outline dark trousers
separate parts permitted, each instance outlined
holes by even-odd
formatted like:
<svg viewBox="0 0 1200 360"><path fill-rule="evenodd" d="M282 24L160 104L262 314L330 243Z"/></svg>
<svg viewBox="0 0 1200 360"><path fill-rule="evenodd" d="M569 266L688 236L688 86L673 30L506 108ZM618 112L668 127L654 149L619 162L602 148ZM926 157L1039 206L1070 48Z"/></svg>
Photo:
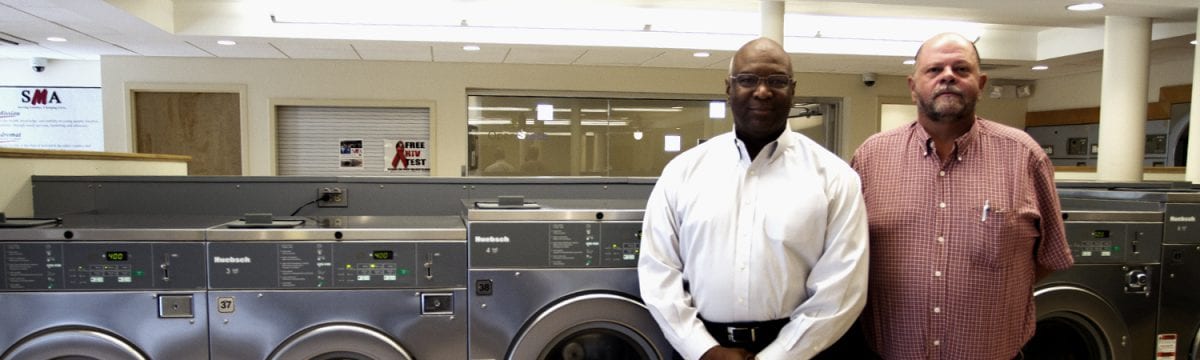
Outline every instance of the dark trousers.
<svg viewBox="0 0 1200 360"><path fill-rule="evenodd" d="M732 323L715 323L704 321L707 330L722 347L741 348L753 353L758 353L775 340L782 327L787 324L789 318L762 322ZM830 347L812 359L819 360L834 360L851 359L874 360L880 358L869 349L862 330L856 322L848 332ZM674 353L673 360L683 360L679 353ZM753 328L753 338L747 337Z"/></svg>

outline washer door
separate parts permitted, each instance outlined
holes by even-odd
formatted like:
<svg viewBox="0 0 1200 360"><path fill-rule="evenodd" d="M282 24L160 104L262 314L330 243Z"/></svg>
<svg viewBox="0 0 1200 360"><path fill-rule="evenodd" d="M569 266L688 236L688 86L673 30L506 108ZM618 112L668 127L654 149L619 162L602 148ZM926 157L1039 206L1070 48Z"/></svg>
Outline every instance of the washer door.
<svg viewBox="0 0 1200 360"><path fill-rule="evenodd" d="M668 349L656 323L642 304L630 298L606 293L593 293L573 297L557 303L544 311L528 323L514 342L507 358L511 360L580 360L637 359L656 360L665 358L664 351Z"/></svg>
<svg viewBox="0 0 1200 360"><path fill-rule="evenodd" d="M1130 357L1128 349L1123 342L1130 337L1128 328L1115 308L1093 292L1081 288L1068 286L1053 286L1034 291L1037 311L1037 321L1035 334L1022 350L1026 359L1126 359Z"/></svg>
<svg viewBox="0 0 1200 360"><path fill-rule="evenodd" d="M268 359L273 360L341 360L345 359L362 360L413 360L407 351L389 337L375 330L360 326L344 324L332 324L311 328L284 342Z"/></svg>
<svg viewBox="0 0 1200 360"><path fill-rule="evenodd" d="M31 336L24 339L3 355L2 360L29 359L82 360L146 360L147 358L138 352L136 348L124 341L106 333L88 329L70 329L68 330L58 330Z"/></svg>

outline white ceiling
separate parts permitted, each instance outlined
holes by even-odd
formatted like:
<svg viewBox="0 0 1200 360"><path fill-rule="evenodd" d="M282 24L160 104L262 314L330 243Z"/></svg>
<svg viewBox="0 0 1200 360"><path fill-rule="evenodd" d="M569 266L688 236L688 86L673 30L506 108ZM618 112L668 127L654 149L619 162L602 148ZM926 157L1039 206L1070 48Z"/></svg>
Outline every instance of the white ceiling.
<svg viewBox="0 0 1200 360"><path fill-rule="evenodd" d="M443 0L429 1L351 0L0 0L0 58L97 59L101 56L182 56L187 57L323 59L584 65L724 69L738 44L754 37L759 28L759 0ZM1192 59L1196 50L1187 42L1195 37L1197 10L1196 0L1107 0L1103 10L1083 13L1064 10L1069 0L893 0L811 1L787 0L786 7L785 42L799 72L907 74L911 69L902 63L921 43L917 38L879 39L907 29L914 19L938 20L930 29L949 30L960 25L978 29L980 51L993 79L1035 79L1099 70L1105 16L1149 17L1155 23L1152 63ZM835 35L823 25L828 18L845 23L855 35ZM534 16L515 26L495 23L524 16ZM1048 64L1051 70L1036 72L1028 69L1032 64ZM463 44L480 44L480 52L462 51ZM221 38L238 41L234 47L215 44ZM698 50L712 53L707 59L692 56ZM625 28L646 22L650 30ZM48 37L64 37L67 42L47 42ZM431 19L419 27L410 22L423 18ZM439 23L440 19L454 20L454 25ZM579 23L601 28L576 28ZM671 28L690 19L694 23Z"/></svg>

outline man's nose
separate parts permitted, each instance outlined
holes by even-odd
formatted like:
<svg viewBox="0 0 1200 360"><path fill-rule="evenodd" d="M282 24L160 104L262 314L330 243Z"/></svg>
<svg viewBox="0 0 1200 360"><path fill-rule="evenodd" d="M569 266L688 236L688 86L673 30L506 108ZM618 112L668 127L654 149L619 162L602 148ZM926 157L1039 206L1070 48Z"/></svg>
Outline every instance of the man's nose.
<svg viewBox="0 0 1200 360"><path fill-rule="evenodd" d="M952 84L956 82L957 78L954 73L953 69L948 68L938 73L938 83L948 83Z"/></svg>
<svg viewBox="0 0 1200 360"><path fill-rule="evenodd" d="M769 98L773 96L773 90L769 87L764 79L759 81L759 82L755 87L754 93L753 95L757 98Z"/></svg>

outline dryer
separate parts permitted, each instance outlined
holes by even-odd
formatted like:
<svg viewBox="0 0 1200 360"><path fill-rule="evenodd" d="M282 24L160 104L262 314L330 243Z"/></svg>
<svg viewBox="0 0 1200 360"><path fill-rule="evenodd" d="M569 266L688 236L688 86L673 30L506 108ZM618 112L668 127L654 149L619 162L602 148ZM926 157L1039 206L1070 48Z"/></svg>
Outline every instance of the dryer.
<svg viewBox="0 0 1200 360"><path fill-rule="evenodd" d="M239 220L209 230L209 321L212 359L346 359L363 360L466 359L466 264L465 229L459 216L415 217L341 217L268 219L262 222Z"/></svg>
<svg viewBox="0 0 1200 360"><path fill-rule="evenodd" d="M1157 307L1160 291L1156 277L1161 269L1158 261L1163 229L1163 213L1154 203L1126 203L1120 208L1097 209L1076 203L1073 199L1064 196L1063 201L1066 234L1076 264L1071 268L1053 273L1035 286L1034 293L1037 316L1035 335L1023 350L1025 357L1032 359L1145 359L1153 357Z"/></svg>
<svg viewBox="0 0 1200 360"><path fill-rule="evenodd" d="M469 359L543 360L544 359L670 359L672 349L639 297L637 266L644 200L542 200L535 203L464 202L469 242L469 281L473 288L469 296Z"/></svg>
<svg viewBox="0 0 1200 360"><path fill-rule="evenodd" d="M206 311L204 229L229 219L179 216L110 216L77 216L64 219L23 219L0 221L0 268L3 274L0 292L0 359L115 359L120 360L163 359L208 359L208 325Z"/></svg>

